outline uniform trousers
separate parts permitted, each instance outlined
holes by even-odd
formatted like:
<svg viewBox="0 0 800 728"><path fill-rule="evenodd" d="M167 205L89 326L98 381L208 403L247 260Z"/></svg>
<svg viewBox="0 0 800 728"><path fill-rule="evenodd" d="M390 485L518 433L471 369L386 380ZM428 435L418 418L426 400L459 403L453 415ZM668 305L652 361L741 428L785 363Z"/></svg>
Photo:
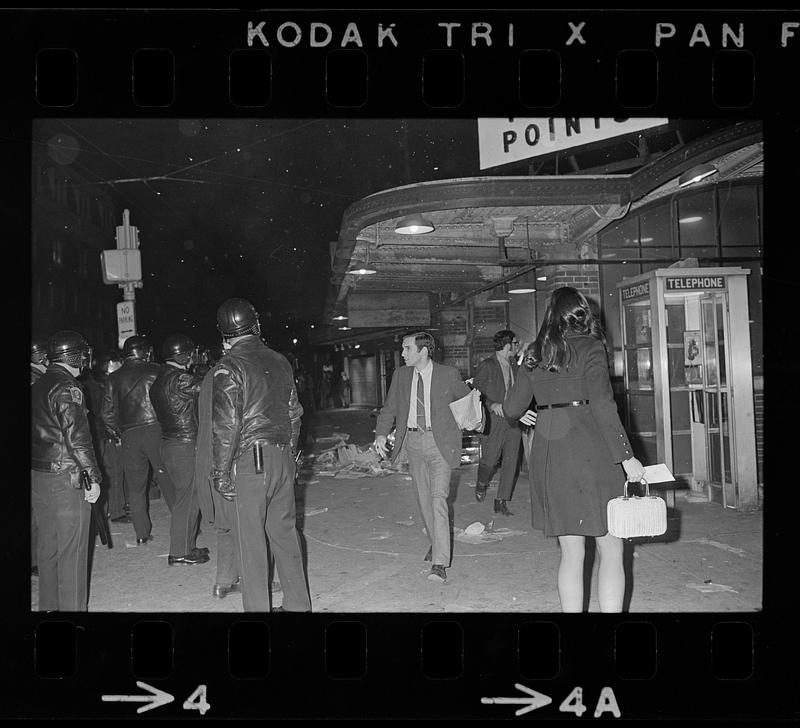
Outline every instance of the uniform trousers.
<svg viewBox="0 0 800 728"><path fill-rule="evenodd" d="M440 452L435 442L432 430L423 432L407 431L405 438L405 444L409 465L409 472L416 487L418 500L426 529L432 545L432 564L449 567L451 559L451 544L450 523L447 499L449 495L451 468Z"/></svg>
<svg viewBox="0 0 800 728"><path fill-rule="evenodd" d="M123 482L123 472L121 458L121 447L112 439L106 439L100 442L99 450L103 471L103 495L100 497L105 499L106 511L111 519L124 516L126 499Z"/></svg>
<svg viewBox="0 0 800 728"><path fill-rule="evenodd" d="M238 558L238 551L236 547L233 530L229 525L236 520L236 503L220 498L215 501L216 516L215 521L215 527L217 534L217 567L215 583L222 586L230 586L239 579L241 571Z"/></svg>
<svg viewBox="0 0 800 728"><path fill-rule="evenodd" d="M262 447L264 473L256 474L252 449L248 448L236 461L232 477L237 493L235 498L236 514L232 524L235 542L241 567L243 611L269 612L271 607L269 584L269 552L271 547L283 591L283 610L288 611L311 611L311 606L296 521L294 482L295 466L290 446L264 443Z"/></svg>
<svg viewBox="0 0 800 728"><path fill-rule="evenodd" d="M519 451L521 440L521 428L516 422L511 423L504 417L491 413L489 432L483 437L481 445L481 454L477 474L477 485L488 486L499 465L500 469L500 480L496 499L510 500L512 496L519 470Z"/></svg>
<svg viewBox="0 0 800 728"><path fill-rule="evenodd" d="M144 539L150 535L152 526L148 511L147 501L148 467L152 466L154 475L167 504L171 511L175 497L173 484L163 464L160 452L161 438L161 428L158 423L127 429L122 434L122 459L126 491L128 496L131 515L137 539Z"/></svg>
<svg viewBox="0 0 800 728"><path fill-rule="evenodd" d="M32 470L32 507L38 530L37 556L39 575L39 611L87 611L88 587L88 549L91 506L85 499L85 490L71 486L69 472L49 473Z"/></svg>
<svg viewBox="0 0 800 728"><path fill-rule="evenodd" d="M199 520L199 505L194 485L195 469L195 441L165 440L161 444L161 457L174 488L174 504L172 508L170 527L170 555L181 556L189 554L195 547Z"/></svg>

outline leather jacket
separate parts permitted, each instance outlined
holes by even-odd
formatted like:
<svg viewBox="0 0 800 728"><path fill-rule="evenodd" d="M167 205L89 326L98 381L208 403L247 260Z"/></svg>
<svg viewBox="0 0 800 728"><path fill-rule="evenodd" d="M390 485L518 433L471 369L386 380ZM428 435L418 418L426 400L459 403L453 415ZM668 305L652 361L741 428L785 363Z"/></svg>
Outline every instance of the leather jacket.
<svg viewBox="0 0 800 728"><path fill-rule="evenodd" d="M103 400L101 416L107 428L117 436L129 429L159 423L149 397L150 388L161 371L162 366L139 359L126 359L122 366L108 376L107 385Z"/></svg>
<svg viewBox="0 0 800 728"><path fill-rule="evenodd" d="M259 441L296 448L303 409L299 402L293 376L292 367L286 358L268 347L257 336L249 336L235 343L215 367L213 374L212 415L212 445L214 477L229 478L233 461L252 448L253 444Z"/></svg>
<svg viewBox="0 0 800 728"><path fill-rule="evenodd" d="M32 385L42 377L44 373L38 366L31 363L30 370L30 384Z"/></svg>
<svg viewBox="0 0 800 728"><path fill-rule="evenodd" d="M197 415L197 400L202 380L190 372L167 363L151 387L149 396L161 427L163 439L185 442L194 442L197 437L198 422Z"/></svg>
<svg viewBox="0 0 800 728"><path fill-rule="evenodd" d="M79 382L63 367L54 363L49 366L46 372L31 388L31 413L32 433L31 466L34 470L48 472L64 472L69 473L72 484L78 488L80 471L87 470L92 481L100 483L102 479L93 447L84 394Z"/></svg>

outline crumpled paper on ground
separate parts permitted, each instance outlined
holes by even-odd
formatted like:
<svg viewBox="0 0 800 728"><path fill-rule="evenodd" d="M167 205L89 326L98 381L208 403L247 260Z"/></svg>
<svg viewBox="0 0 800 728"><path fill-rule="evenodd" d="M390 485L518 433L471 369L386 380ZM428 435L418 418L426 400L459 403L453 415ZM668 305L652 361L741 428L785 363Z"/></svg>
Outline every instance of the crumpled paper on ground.
<svg viewBox="0 0 800 728"><path fill-rule="evenodd" d="M495 529L492 521L486 526L479 522L471 523L465 530L454 525L454 539L461 542L474 544L481 543L499 541L505 538L525 534L526 531L515 530L506 528L499 528Z"/></svg>

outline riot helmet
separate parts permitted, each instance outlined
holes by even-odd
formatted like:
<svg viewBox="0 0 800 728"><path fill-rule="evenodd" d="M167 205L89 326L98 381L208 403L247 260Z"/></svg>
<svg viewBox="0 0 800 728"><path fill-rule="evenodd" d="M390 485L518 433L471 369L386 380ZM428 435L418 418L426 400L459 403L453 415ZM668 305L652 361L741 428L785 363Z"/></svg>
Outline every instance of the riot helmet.
<svg viewBox="0 0 800 728"><path fill-rule="evenodd" d="M88 343L80 333L70 330L62 330L51 336L48 342L47 356L50 362L61 362L80 370L88 366L91 358L91 348Z"/></svg>
<svg viewBox="0 0 800 728"><path fill-rule="evenodd" d="M123 345L122 354L125 359L139 359L149 361L152 354L152 347L144 335L133 335L126 339Z"/></svg>
<svg viewBox="0 0 800 728"><path fill-rule="evenodd" d="M168 336L163 343L162 354L164 359L174 361L179 364L185 365L190 363L196 354L196 344L187 336L179 333Z"/></svg>
<svg viewBox="0 0 800 728"><path fill-rule="evenodd" d="M112 373L121 367L123 362L123 357L119 351L113 351L115 352L106 353L102 358L100 362L100 370L103 374L108 375Z"/></svg>
<svg viewBox="0 0 800 728"><path fill-rule="evenodd" d="M44 337L35 337L31 344L31 362L37 364L46 364L47 354L47 339Z"/></svg>
<svg viewBox="0 0 800 728"><path fill-rule="evenodd" d="M258 336L260 332L259 316L252 304L241 298L231 298L221 304L217 311L217 327L222 336L227 339L252 334Z"/></svg>

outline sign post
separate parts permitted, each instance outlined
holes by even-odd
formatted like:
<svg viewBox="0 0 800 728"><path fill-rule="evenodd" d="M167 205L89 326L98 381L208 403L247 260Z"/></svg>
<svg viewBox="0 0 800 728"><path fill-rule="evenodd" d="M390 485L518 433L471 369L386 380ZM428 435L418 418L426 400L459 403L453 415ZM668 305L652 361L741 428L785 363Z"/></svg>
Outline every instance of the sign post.
<svg viewBox="0 0 800 728"><path fill-rule="evenodd" d="M116 284L123 289L123 301L117 304L118 344L121 349L127 338L137 333L135 310L135 288L142 288L141 260L139 248L138 229L130 224L130 212L126 208L123 212L123 224L116 227L116 250L104 250L101 257L104 283Z"/></svg>

